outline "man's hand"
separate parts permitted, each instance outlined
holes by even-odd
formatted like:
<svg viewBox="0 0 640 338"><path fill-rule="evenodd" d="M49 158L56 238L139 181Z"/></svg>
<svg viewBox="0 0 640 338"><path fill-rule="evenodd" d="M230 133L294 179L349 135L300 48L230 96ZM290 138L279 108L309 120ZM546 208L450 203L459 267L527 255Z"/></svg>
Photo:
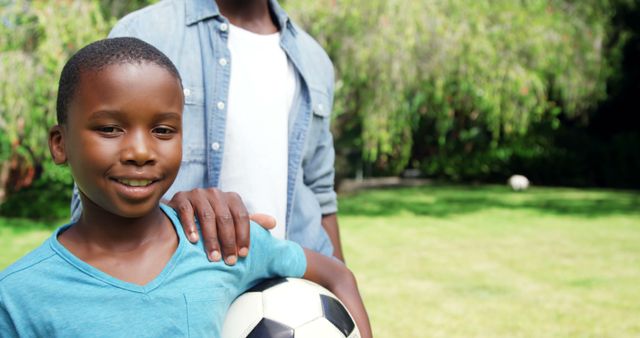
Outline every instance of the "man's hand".
<svg viewBox="0 0 640 338"><path fill-rule="evenodd" d="M275 219L271 216L260 214L249 215L247 210L240 196L233 192L224 192L215 188L208 188L176 193L171 200L166 203L176 210L189 241L195 243L199 240L199 236L194 216L198 219L202 232L204 246L210 261L218 261L223 257L226 264L231 265L235 264L238 256L243 257L247 256L250 240L249 219L268 229L275 227Z"/></svg>

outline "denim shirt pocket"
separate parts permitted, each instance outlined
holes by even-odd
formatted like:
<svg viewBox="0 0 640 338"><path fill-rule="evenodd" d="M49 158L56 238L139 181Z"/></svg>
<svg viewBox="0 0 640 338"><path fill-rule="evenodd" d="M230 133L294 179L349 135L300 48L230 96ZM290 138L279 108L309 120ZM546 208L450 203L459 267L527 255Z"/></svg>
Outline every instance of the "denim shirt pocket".
<svg viewBox="0 0 640 338"><path fill-rule="evenodd" d="M183 294L187 305L187 313L189 337L213 337L216 333L220 334L222 327L223 320L230 302L227 288L213 286L208 288L202 289L188 290Z"/></svg>
<svg viewBox="0 0 640 338"><path fill-rule="evenodd" d="M183 91L185 99L185 103L183 115L183 162L187 162L206 163L206 149L205 147L206 141L205 137L206 133L206 120L204 96L204 90L202 86L194 86L187 84L183 84Z"/></svg>
<svg viewBox="0 0 640 338"><path fill-rule="evenodd" d="M191 86L187 84L183 84L183 91L185 98L185 105L195 105L204 106L204 92L203 87L197 86Z"/></svg>
<svg viewBox="0 0 640 338"><path fill-rule="evenodd" d="M329 94L324 90L318 89L311 87L310 93L312 106L312 110L314 115L320 117L330 117L331 109L329 98Z"/></svg>

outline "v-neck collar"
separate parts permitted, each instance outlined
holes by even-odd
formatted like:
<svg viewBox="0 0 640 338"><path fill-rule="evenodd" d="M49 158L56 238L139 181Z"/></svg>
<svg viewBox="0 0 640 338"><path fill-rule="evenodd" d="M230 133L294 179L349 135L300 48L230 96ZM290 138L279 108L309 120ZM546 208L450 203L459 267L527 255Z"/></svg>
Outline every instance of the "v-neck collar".
<svg viewBox="0 0 640 338"><path fill-rule="evenodd" d="M176 266L185 249L187 240L174 211L168 206L161 204L161 209L170 220L178 237L178 245L170 260L165 266L159 275L145 285L140 285L120 280L94 267L78 258L59 242L58 235L69 228L71 224L64 225L56 230L49 240L52 250L73 266L91 277L102 281L118 288L138 293L148 293L159 287Z"/></svg>

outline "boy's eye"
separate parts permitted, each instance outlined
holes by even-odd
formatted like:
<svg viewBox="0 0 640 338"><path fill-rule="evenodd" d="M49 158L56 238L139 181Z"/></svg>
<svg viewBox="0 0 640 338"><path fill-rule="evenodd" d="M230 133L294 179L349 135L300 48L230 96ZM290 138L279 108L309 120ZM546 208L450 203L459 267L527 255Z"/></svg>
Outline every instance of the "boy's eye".
<svg viewBox="0 0 640 338"><path fill-rule="evenodd" d="M156 127L151 131L155 134L162 136L171 136L171 135L176 133L175 129L169 127L159 126L161 127Z"/></svg>
<svg viewBox="0 0 640 338"><path fill-rule="evenodd" d="M99 126L101 127L97 127L96 130L97 131L101 133L108 134L115 134L121 131L120 130L118 127L114 126Z"/></svg>
<svg viewBox="0 0 640 338"><path fill-rule="evenodd" d="M167 134L173 132L168 128L155 128L154 131L156 133L163 134Z"/></svg>

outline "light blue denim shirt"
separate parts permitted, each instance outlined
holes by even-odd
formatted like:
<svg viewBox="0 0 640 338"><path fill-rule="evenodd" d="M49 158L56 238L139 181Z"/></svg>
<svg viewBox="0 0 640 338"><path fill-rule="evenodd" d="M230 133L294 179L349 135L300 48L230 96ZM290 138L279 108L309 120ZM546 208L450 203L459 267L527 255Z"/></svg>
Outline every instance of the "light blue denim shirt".
<svg viewBox="0 0 640 338"><path fill-rule="evenodd" d="M125 36L137 37L155 46L163 52L174 62L181 74L185 97L185 106L183 118L183 158L178 178L164 197L169 199L177 192L200 188L218 186L222 160L225 147L226 106L230 79L230 52L227 46L229 22L220 13L214 0L165 0L127 15L119 21L110 33L110 37ZM270 0L270 7L281 31L281 46L296 69L300 85L295 96L289 118L287 209L287 238L305 247L330 256L333 252L333 247L327 234L321 224L321 215L337 212L336 194L334 190L334 155L333 140L329 128L334 89L334 75L332 63L322 47L304 31L294 24L275 0ZM79 217L82 208L75 188L71 207L74 220Z"/></svg>

